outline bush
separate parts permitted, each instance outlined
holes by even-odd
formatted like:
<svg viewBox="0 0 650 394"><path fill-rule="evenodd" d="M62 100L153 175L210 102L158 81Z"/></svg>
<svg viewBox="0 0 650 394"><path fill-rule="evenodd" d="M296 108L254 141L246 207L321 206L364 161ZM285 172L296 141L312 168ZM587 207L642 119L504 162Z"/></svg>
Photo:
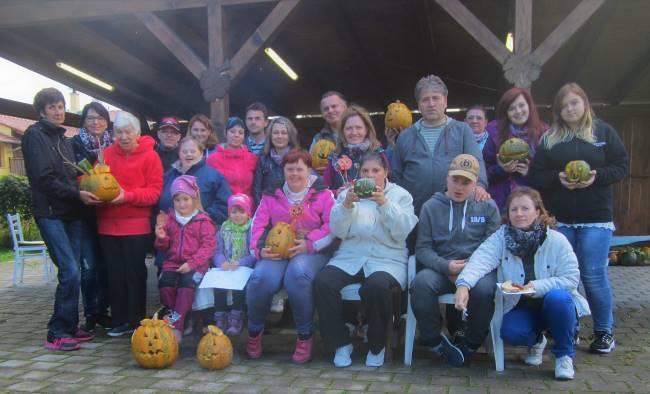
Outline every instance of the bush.
<svg viewBox="0 0 650 394"><path fill-rule="evenodd" d="M27 178L23 176L11 175L0 177L0 213L3 217L0 221L0 247L5 248L12 248L13 245L7 223L6 216L9 213L13 214L18 213L20 214L25 240L41 240L40 234L34 220L31 205L31 194Z"/></svg>

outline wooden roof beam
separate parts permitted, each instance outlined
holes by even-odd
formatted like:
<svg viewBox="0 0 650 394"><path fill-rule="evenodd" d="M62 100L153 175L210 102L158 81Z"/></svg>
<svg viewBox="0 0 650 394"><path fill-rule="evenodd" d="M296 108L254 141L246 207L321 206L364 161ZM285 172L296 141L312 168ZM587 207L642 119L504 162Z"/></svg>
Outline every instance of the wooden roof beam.
<svg viewBox="0 0 650 394"><path fill-rule="evenodd" d="M532 0L516 0L515 7L515 15L514 50L517 55L526 55L531 52L532 44Z"/></svg>
<svg viewBox="0 0 650 394"><path fill-rule="evenodd" d="M623 99L627 96L632 89L638 85L638 82L642 80L650 70L650 46L638 59L627 72L626 72L612 85L613 87L605 97L608 97L610 105L619 105Z"/></svg>

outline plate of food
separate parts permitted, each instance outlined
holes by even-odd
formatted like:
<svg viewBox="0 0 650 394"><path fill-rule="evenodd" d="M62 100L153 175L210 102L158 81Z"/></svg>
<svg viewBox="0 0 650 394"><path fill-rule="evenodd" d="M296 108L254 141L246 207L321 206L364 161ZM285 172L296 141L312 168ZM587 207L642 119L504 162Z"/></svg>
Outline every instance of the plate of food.
<svg viewBox="0 0 650 394"><path fill-rule="evenodd" d="M502 283L497 283L497 285L504 293L509 294L525 295L526 294L535 294L535 289L531 288L524 289L524 286L522 285L512 283L512 281L506 281Z"/></svg>

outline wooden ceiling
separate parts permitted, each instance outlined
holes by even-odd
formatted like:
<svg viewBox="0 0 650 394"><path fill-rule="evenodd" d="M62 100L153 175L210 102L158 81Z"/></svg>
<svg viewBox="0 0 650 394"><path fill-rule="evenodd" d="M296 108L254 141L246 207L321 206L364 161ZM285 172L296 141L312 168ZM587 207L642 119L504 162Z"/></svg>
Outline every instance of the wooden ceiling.
<svg viewBox="0 0 650 394"><path fill-rule="evenodd" d="M382 111L391 100L399 99L414 107L413 88L419 77L432 73L441 76L449 86L449 106L461 107L476 103L494 105L503 91L509 87L500 65L453 19L433 0L302 0L269 43L301 77L293 82L259 50L230 90L230 112L241 115L244 107L255 100L266 103L273 113L291 116L318 113L319 95L328 90L340 90L350 99L374 111ZM145 26L135 13L139 11L153 11L208 65L208 28L205 0L131 0L5 0L0 5L0 55L10 60L106 101L154 119L168 113L188 118L196 112L209 113L198 80ZM584 86L593 102L650 106L650 23L650 0L608 0L544 66L540 78L532 84L533 93L538 103L548 104L561 84L574 80ZM239 0L224 0L224 4L241 3L224 7L224 58L231 58L276 5L271 1L256 3ZM499 38L514 29L514 0L467 0L462 3ZM578 5L579 0L535 0L533 7L532 47L537 46ZM55 67L57 61L68 63L114 85L116 91L106 92Z"/></svg>

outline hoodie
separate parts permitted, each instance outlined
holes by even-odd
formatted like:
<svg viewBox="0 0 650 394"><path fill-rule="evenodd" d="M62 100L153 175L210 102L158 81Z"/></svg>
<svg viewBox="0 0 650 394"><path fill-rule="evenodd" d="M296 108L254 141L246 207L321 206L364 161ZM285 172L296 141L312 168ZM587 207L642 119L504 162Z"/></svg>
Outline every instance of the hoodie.
<svg viewBox="0 0 650 394"><path fill-rule="evenodd" d="M254 154L250 152L246 146L238 148L226 148L222 143L217 146L216 152L209 157L206 162L207 164L221 173L227 181L232 194L242 193L248 195L253 201L253 184L257 158Z"/></svg>
<svg viewBox="0 0 650 394"><path fill-rule="evenodd" d="M473 194L469 196L465 202L459 203L453 201L444 193L438 192L430 199L424 203L421 210L416 247L416 257L418 262L424 266L446 276L451 275L448 268L449 261L456 259L468 259L481 243L499 228L500 222L499 210L493 200L476 202Z"/></svg>

